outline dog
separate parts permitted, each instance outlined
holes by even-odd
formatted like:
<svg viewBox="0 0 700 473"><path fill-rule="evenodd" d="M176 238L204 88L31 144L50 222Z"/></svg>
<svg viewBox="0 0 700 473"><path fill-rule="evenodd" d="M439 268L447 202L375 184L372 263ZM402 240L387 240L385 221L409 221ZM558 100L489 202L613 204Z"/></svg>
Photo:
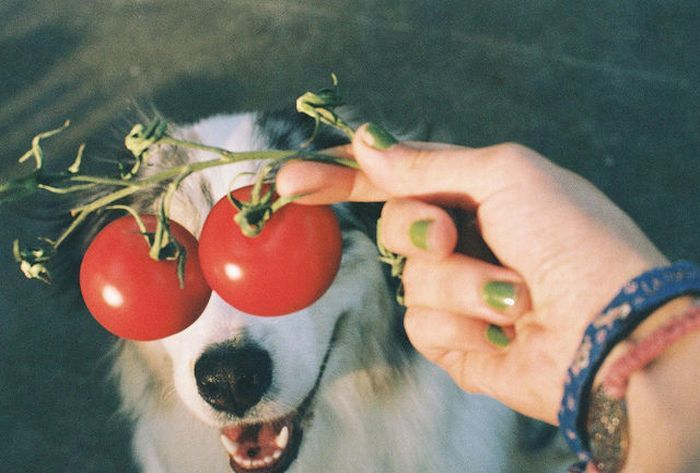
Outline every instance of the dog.
<svg viewBox="0 0 700 473"><path fill-rule="evenodd" d="M118 341L115 349L114 376L121 398L123 412L133 423L133 455L143 473L312 473L316 472L355 473L461 473L478 472L541 473L563 471L570 458L545 427L520 416L491 399L461 391L444 372L427 361L411 348L402 328L402 311L395 302L393 284L379 260L371 223L377 219L376 205L346 204L335 206L343 234L343 254L340 270L329 290L310 307L284 317L258 317L239 312L213 293L205 311L193 325L178 334L151 342ZM293 112L218 115L171 131L180 137L233 151L299 148L313 130L313 121ZM256 162L207 169L186 178L173 198L170 216L197 236L212 205L231 190L231 183L243 184L235 177L256 170ZM151 152L145 174L170 165L214 158L211 153L164 146ZM342 137L328 132L320 134L313 145L323 148L343 143ZM152 211L153 194L136 197L132 205L141 211Z"/></svg>

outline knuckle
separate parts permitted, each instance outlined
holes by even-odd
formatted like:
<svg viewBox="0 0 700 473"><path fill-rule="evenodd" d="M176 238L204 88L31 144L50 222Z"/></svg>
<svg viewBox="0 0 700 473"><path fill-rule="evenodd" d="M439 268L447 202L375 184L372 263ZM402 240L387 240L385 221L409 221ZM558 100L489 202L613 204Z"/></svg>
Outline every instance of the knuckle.
<svg viewBox="0 0 700 473"><path fill-rule="evenodd" d="M521 164L526 161L531 152L528 148L518 143L512 142L507 142L505 143L499 144L492 147L493 159L500 161L509 167L522 165Z"/></svg>
<svg viewBox="0 0 700 473"><path fill-rule="evenodd" d="M543 166L544 160L535 152L529 148L521 144L513 142L508 142L493 146L491 150L492 154L491 158L494 166L506 172L508 176L515 177L519 180L534 181L538 181L543 178L548 174L546 166Z"/></svg>
<svg viewBox="0 0 700 473"><path fill-rule="evenodd" d="M530 153L529 152L528 148L521 144L516 142L505 142L495 146L501 154L507 155L514 159L518 159L523 157Z"/></svg>

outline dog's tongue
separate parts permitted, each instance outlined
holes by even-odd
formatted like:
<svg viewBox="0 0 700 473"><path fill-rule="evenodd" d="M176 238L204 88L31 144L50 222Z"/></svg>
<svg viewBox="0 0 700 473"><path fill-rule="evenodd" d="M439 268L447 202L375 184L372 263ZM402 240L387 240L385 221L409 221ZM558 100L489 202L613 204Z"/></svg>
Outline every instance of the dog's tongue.
<svg viewBox="0 0 700 473"><path fill-rule="evenodd" d="M221 439L230 457L230 464L234 471L241 472L263 472L272 471L287 447L293 426L291 422L283 421L226 427L222 431Z"/></svg>

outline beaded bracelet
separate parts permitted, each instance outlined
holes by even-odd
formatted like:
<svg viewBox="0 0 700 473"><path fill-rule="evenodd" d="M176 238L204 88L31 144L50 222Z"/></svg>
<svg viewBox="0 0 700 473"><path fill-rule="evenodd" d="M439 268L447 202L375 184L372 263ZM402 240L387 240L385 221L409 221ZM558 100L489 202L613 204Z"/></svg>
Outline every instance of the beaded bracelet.
<svg viewBox="0 0 700 473"><path fill-rule="evenodd" d="M688 261L680 261L671 265L650 270L628 282L612 301L593 321L585 331L582 342L568 371L559 416L560 428L569 446L576 454L580 462L572 467L571 472L584 471L587 463L591 460L590 446L586 429L586 416L593 379L605 358L615 345L626 337L651 313L666 302L679 296L700 293L700 267Z"/></svg>

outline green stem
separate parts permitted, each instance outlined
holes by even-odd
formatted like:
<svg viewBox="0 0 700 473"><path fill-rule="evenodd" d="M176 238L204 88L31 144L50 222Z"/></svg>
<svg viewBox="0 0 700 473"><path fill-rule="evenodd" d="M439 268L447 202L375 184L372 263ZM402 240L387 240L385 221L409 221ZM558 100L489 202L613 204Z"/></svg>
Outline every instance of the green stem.
<svg viewBox="0 0 700 473"><path fill-rule="evenodd" d="M151 176L136 181L120 182L124 188L107 195L89 204L75 208L70 213L75 214L84 211L90 212L164 181L172 179L183 173L190 174L214 167L243 161L258 160L280 161L298 156L308 160L337 164L343 166L357 169L357 162L346 158L340 158L327 155L306 153L299 155L297 151L283 150L238 152L234 153L214 147L188 142L181 142L183 146L188 146L202 150L222 153L222 158L186 164L167 169Z"/></svg>
<svg viewBox="0 0 700 473"><path fill-rule="evenodd" d="M164 181L170 180L182 174L189 174L213 167L248 160L264 160L268 159L277 160L290 155L291 151L257 151L253 152L246 152L236 153L227 157L194 163L190 163L170 168L143 179L123 183L124 188L104 196L88 204L72 209L71 214L76 214L84 211L91 212L100 208L127 197L139 191L156 185Z"/></svg>
<svg viewBox="0 0 700 473"><path fill-rule="evenodd" d="M192 142L178 140L168 137L164 139L170 144L218 153L221 157L215 159L185 164L164 170L151 176L139 180L125 181L88 176L71 176L69 180L87 182L93 184L105 184L123 187L88 204L71 209L71 215L77 215L76 219L56 241L55 249L61 244L89 214L103 207L111 205L140 191L172 179L177 179L181 180L193 173L214 167L238 162L254 160L269 161L281 161L293 159L297 157L308 160L334 164L357 169L357 164L354 160L316 153L305 152L301 155L297 151L285 150L238 152L232 152L219 148Z"/></svg>
<svg viewBox="0 0 700 473"><path fill-rule="evenodd" d="M148 231L140 215L133 208L126 205L114 205L105 208L108 210L122 210L126 212L133 217L140 231L144 236L146 241L150 246L150 243L147 237L147 233Z"/></svg>
<svg viewBox="0 0 700 473"><path fill-rule="evenodd" d="M42 168L44 159L44 154L40 144L42 140L56 135L66 129L70 125L70 121L66 120L62 126L58 128L41 133L35 136L32 141L32 145L31 149L18 159L21 164L31 157L33 157L35 161L35 170L39 170Z"/></svg>
<svg viewBox="0 0 700 473"><path fill-rule="evenodd" d="M191 174L210 168L239 162L255 160L260 161L272 161L279 164L296 158L306 160L339 165L357 170L358 166L354 160L322 154L289 150L277 150L238 152L233 152L220 148L193 142L176 139L166 135L158 143L190 148L218 154L218 158L209 160L185 164L167 169L148 177L133 181L86 175L65 176L65 181L79 183L75 185L66 187L44 184L39 184L38 188L58 194L63 194L90 189L102 185L112 186L121 188L87 204L71 209L70 213L75 217L69 226L50 244L55 251L90 214L104 207L114 206L115 203L145 189L152 187L166 181L174 180L169 187L163 203L165 207L160 211L166 213L171 198L181 181ZM43 153L35 147L33 155L37 160L37 167L41 168ZM298 197L282 199L274 205L275 211ZM48 133L40 135L42 139L56 133L56 129ZM154 247L159 247L159 235L156 236ZM159 224L161 234L166 230Z"/></svg>
<svg viewBox="0 0 700 473"><path fill-rule="evenodd" d="M157 224L153 244L148 255L155 260L161 260L161 252L170 242L168 241L169 233L169 224L168 220L170 205L173 197L181 182L190 175L190 172L184 172L175 179L171 181L165 193L161 198Z"/></svg>
<svg viewBox="0 0 700 473"><path fill-rule="evenodd" d="M262 221L247 226L257 228L258 234L269 215L300 196L281 198L274 202L269 202L274 194L274 182L264 196L260 195L263 183L285 162L296 159L327 163L358 169L357 163L350 159L304 151L277 150L267 151L234 152L221 148L176 138L167 134L167 123L161 119L155 119L148 125L136 124L125 140L125 145L135 156L136 162L130 171L122 173L121 180L97 176L81 175L80 171L85 145L80 145L75 159L66 172L57 174L46 174L42 172L44 157L41 141L59 133L70 125L67 120L62 127L36 135L32 141L32 148L20 157L20 163L35 158L35 171L28 177L0 184L0 203L33 194L38 189L57 194L64 194L90 190L104 186L112 188L109 192L84 205L71 209L70 214L75 218L55 241L42 239L51 246L47 251L55 251L91 213L103 208L123 208L135 215L134 209L118 204L119 201L145 189L164 183L169 184L160 202L157 225L150 251L151 257L160 260L165 249L169 259L178 258L178 275L183 285L184 251L170 235L168 215L171 200L181 182L191 174L213 167L244 161L266 161L267 163L260 171L254 185L252 204L259 200L259 205L247 207L256 211L265 210ZM333 88L321 90L318 94L308 93L297 99L297 110L313 117L317 126L307 145L313 140L322 122L340 130L352 140L355 131L335 113L335 109L343 105L337 89L337 78L333 75ZM160 145L184 147L218 155L217 159L185 164L167 169L137 180L137 171L147 158L149 150ZM28 277L49 278L43 263L48 260L44 249L23 250L15 243L15 257L21 264ZM174 256L169 254L175 245ZM243 209L239 209L239 215L243 214Z"/></svg>
<svg viewBox="0 0 700 473"><path fill-rule="evenodd" d="M59 187L43 184L38 184L36 188L59 195L63 195L71 193L90 189L95 187L95 184L89 183L91 184L85 184L66 187Z"/></svg>
<svg viewBox="0 0 700 473"><path fill-rule="evenodd" d="M286 156L297 152L286 150L276 151L267 151L235 152L221 148L204 144L175 138L169 135L166 135L157 142L160 144L170 145L210 152L218 155L222 158L215 161L222 161L226 163L252 159L279 159L274 156ZM255 154L262 154L269 157L254 158ZM250 158L242 157L242 156L253 155Z"/></svg>
<svg viewBox="0 0 700 473"><path fill-rule="evenodd" d="M121 179L105 178L105 177L85 175L74 175L76 176L71 176L67 179L72 182L81 182L99 185L106 185L122 187L127 187L133 185L133 182L125 181Z"/></svg>
<svg viewBox="0 0 700 473"><path fill-rule="evenodd" d="M70 186L62 187L55 185L45 184L41 183L37 184L37 188L49 192L60 195L92 189L99 185L103 185L119 187L129 187L133 185L133 182L96 176L82 175L69 176L55 175L45 181L60 183L61 180L70 182L83 183Z"/></svg>
<svg viewBox="0 0 700 473"><path fill-rule="evenodd" d="M89 212L80 212L74 219L66 230L51 244L54 250L57 250L58 248L70 235L87 217L89 214Z"/></svg>

